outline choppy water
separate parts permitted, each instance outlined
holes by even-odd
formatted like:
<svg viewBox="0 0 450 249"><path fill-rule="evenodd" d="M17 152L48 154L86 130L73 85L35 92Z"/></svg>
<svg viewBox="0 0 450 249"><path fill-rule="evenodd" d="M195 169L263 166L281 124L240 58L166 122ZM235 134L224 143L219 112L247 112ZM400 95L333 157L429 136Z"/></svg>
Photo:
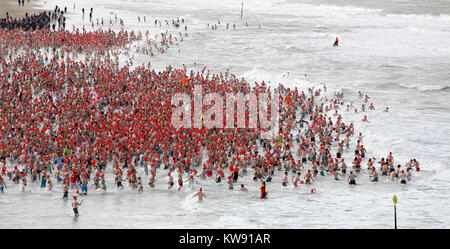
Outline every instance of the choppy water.
<svg viewBox="0 0 450 249"><path fill-rule="evenodd" d="M308 194L309 188L281 190L279 174L269 186L270 199L262 201L258 199L258 184L245 179L249 194L228 191L225 185L217 186L213 181L201 182L208 200L199 206L191 196L193 191L167 191L163 174L158 175L157 190L151 191L147 188L143 194L112 190L105 194L97 193L90 195L80 209L81 215L77 220L73 219L70 204L60 201L61 193L57 187L55 193L40 191L36 185L32 187L33 193L19 193L13 187L5 194L0 196L0 227L105 228L336 228L389 228L393 227L392 194L398 194L398 228L448 228L450 224L450 190L448 161L450 157L449 127L450 121L450 15L450 3L446 1L359 1L355 0L248 1L244 4L244 19L240 19L241 1L198 0L194 1L181 0L131 1L119 0L95 1L76 1L77 13L70 14L66 27L70 29L72 24L89 27L89 23L81 19L81 7L88 9L94 6L94 19L104 17L106 24L115 14L124 20L126 29L160 32L167 28L154 27L154 19L185 18L189 35L179 46L181 53L173 46L168 53L149 58L154 68L161 69L168 65L177 66L184 64L193 69L202 69L204 65L215 72L225 71L229 68L231 72L250 81L270 81L274 86L279 82L291 87L296 86L303 88L324 83L332 90L341 89L349 99L360 105L361 100L356 97L358 89L368 94L377 110L367 113L370 123L360 124L361 114L344 114L344 121L355 121L357 130L363 131L367 135L363 144L368 148L368 156L383 157L393 150L396 161L402 164L414 157L421 162L422 172L413 174L414 181L406 186L385 181L370 183L366 174L360 176L356 187L323 177L313 186L318 190L316 195ZM71 13L74 1L46 0L43 7L67 6ZM134 60L139 64L148 62L149 57L137 54ZM218 19L221 23L215 32L206 28L207 24L215 24ZM226 23L237 24L237 30L225 30ZM137 16L147 16L147 24L138 23ZM331 46L336 36L340 38L340 48ZM388 105L393 113L389 114L381 112Z"/></svg>

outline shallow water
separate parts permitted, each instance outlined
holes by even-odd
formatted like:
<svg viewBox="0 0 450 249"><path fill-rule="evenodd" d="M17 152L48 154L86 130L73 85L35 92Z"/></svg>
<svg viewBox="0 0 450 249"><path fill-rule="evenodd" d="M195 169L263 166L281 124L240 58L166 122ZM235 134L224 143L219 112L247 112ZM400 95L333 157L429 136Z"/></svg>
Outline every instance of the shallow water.
<svg viewBox="0 0 450 249"><path fill-rule="evenodd" d="M337 183L330 177L321 177L312 185L317 189L317 194L309 194L310 187L300 185L299 189L281 190L281 174L277 172L273 182L268 184L269 200L259 200L259 184L252 181L250 175L243 180L249 190L247 194L227 190L226 184L217 185L211 180L199 183L194 187L203 186L207 201L198 205L193 197L194 190L166 191L165 172L159 170L156 190L151 190L146 186L144 193L137 193L126 190L118 191L109 183L107 193L91 192L80 209L81 217L74 219L69 202L60 201L62 194L58 186L54 192L40 191L39 186L30 186L32 193L21 193L12 184L6 193L0 196L1 228L250 228L393 228L392 195L398 195L398 228L448 228L450 224L450 191L448 161L450 157L449 129L450 117L450 70L450 30L449 3L445 1L387 1L383 2L350 0L342 1L310 1L265 1L244 4L244 19L240 19L241 1L171 0L149 2L144 0L126 1L122 0L94 1L75 1L63 1L71 12L75 2L77 14L69 13L66 28L70 30L72 25L89 27L88 18L82 21L80 8L94 7L94 19L103 17L107 24L114 14L123 19L127 30L148 30L153 34L169 29L173 33L180 32L162 23L162 28L154 27L154 19L185 18L189 36L178 47L172 46L167 53L150 57L140 54L135 55L136 64L151 62L154 69L163 69L166 65L179 66L185 65L194 70L201 70L205 65L213 72L223 72L228 69L239 77L244 77L251 82L264 80L275 86L280 82L289 87L305 88L326 83L330 95L335 90L344 91L347 101L353 101L360 107L362 101L357 96L358 89L369 95L377 110L367 113L370 124L361 124L362 114L344 113L344 122L355 121L357 130L365 133L364 144L368 151L367 157L385 157L391 150L397 162L403 164L411 158L419 159L423 172L413 172L414 180L406 186L389 182L384 177L377 183L370 183L366 172L357 178L358 186L350 186L343 180ZM52 8L61 1L42 1L45 7ZM218 18L221 23L216 31L208 29L207 24L217 23ZM331 46L338 35L341 47L335 49ZM137 16L147 16L147 23L138 23ZM387 105L392 113L381 112ZM226 23L230 23L230 30L225 29ZM236 30L231 29L234 22L237 26ZM347 153L346 162L352 158Z"/></svg>

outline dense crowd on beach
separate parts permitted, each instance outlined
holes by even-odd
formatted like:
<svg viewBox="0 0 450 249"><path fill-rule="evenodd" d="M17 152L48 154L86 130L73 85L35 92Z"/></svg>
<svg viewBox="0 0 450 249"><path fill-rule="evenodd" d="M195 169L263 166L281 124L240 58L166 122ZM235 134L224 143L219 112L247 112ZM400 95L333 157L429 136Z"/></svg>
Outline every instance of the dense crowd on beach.
<svg viewBox="0 0 450 249"><path fill-rule="evenodd" d="M30 184L51 190L56 183L61 186L63 198L68 198L70 192L78 192L80 196L87 195L90 188L108 190L105 174L114 174L114 187L121 189L127 187L137 191L155 188L157 170L168 175L167 187L182 189L185 183L190 186L202 181L226 182L231 191L243 176L261 182L261 198L268 198L268 184L297 187L301 184L311 185L311 193L315 193L314 180L319 177L329 177L337 181L344 176L349 184L356 185L358 175L363 171L369 172L369 181L377 182L382 177L405 184L412 179L412 170L420 171L419 162L415 159L403 164L395 160L392 152L380 160L365 155L375 155L363 143L364 134L355 130L355 124L343 122L344 94L337 92L328 99L326 86L304 90L286 88L281 84L275 89L280 95L280 129L276 138L262 139L261 128L223 129L176 129L171 125L172 108L171 98L177 93L183 92L191 95L195 85L203 85L203 94L214 93L224 94L239 92L260 94L274 92L265 82L251 84L228 72L212 74L205 68L198 72L169 66L159 73L144 65L133 68L118 65L118 50L144 38L141 34L97 30L81 32L50 28L58 16L44 12L24 19L3 21L0 31L0 136L1 193L10 184L21 184L23 192ZM369 112L376 109L368 96L360 93L362 108L349 103L346 112L355 107L355 112ZM78 54L94 54L84 60L75 60ZM201 188L196 195L200 202L206 197ZM74 194L74 211L77 216L79 202ZM355 158L350 162L345 162L344 154ZM281 176L281 182L271 181L275 175ZM248 191L242 183L239 191ZM143 174L138 172L137 168L144 168ZM368 122L366 114L361 122Z"/></svg>
<svg viewBox="0 0 450 249"><path fill-rule="evenodd" d="M37 14L28 15L30 14L26 13L24 17L20 18L15 18L11 16L6 11L6 17L0 19L0 28L11 30L18 29L22 29L26 31L33 31L37 29L51 29L55 30L57 26L59 28L64 28L66 19L64 15L67 11L67 7L62 11L57 5L53 11L44 11Z"/></svg>

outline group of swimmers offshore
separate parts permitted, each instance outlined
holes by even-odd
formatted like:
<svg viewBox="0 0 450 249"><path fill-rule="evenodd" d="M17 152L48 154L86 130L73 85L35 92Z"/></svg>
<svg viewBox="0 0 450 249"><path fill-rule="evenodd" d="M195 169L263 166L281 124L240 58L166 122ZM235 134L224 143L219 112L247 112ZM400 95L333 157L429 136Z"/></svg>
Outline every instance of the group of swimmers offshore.
<svg viewBox="0 0 450 249"><path fill-rule="evenodd" d="M7 180L21 185L24 192L29 185L39 184L42 189L54 190L55 185L62 189L62 197L67 200L71 191L75 191L72 204L74 213L78 216L79 196L87 196L89 188L106 191L109 176L119 190L126 187L141 192L146 188L155 189L157 172L167 175L167 188L181 190L186 182L193 188L197 182L213 181L218 184L225 182L229 190L234 190L234 184L240 184L240 191L247 192L247 188L240 179L249 178L260 185L260 199L268 198L269 184L274 184L273 177L281 177L281 186L297 188L299 184L312 185L322 177L331 177L339 182L339 177L346 176L348 167L343 156L347 154L354 158L347 179L348 184L355 185L366 161L370 182L379 181L379 173L391 180L405 184L412 179L412 169L420 171L420 163L413 158L403 166L395 160L392 152L377 162L381 167L376 168L376 157L366 158L370 152L363 144L364 134L355 132L354 122L345 123L340 110L345 104L344 93L335 92L329 100L326 86L309 88L303 91L296 87L292 89L279 84L276 90L280 95L280 129L276 137L269 139L261 138L261 128L221 129L175 129L171 123L172 109L171 98L179 92L191 94L195 85L201 84L205 89L203 95L210 92L225 94L240 91L244 92L273 93L265 81L252 84L228 72L213 74L205 69L197 72L183 68L168 67L158 72L145 65L134 67L120 66L110 57L132 41L130 33L121 33L93 31L82 33L86 40L99 42L83 42L79 33L47 28L45 32L30 33L19 26L14 30L0 29L0 39L4 40L14 33L16 41L0 47L0 124L0 162L1 166L0 189L3 194L7 186ZM24 42L43 37L58 37L63 34L65 38L41 43L40 50L32 49L36 42ZM90 57L79 61L74 59L75 54L97 50ZM202 187L194 196L201 202L206 198ZM359 96L366 106L370 98L360 92ZM370 103L367 112L374 110L374 104ZM350 148L352 142L354 147L354 155ZM172 174L178 175L176 183ZM315 194L314 186L310 192ZM362 107L359 112L366 112Z"/></svg>

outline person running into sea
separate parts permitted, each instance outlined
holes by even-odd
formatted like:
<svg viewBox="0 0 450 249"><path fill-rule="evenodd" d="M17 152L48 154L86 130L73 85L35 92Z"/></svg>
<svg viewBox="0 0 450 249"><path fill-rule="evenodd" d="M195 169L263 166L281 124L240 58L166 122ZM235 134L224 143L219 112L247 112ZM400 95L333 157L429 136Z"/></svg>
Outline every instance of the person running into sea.
<svg viewBox="0 0 450 249"><path fill-rule="evenodd" d="M406 172L406 176L408 181L411 181L412 180L412 176L410 172L410 169L407 169Z"/></svg>
<svg viewBox="0 0 450 249"><path fill-rule="evenodd" d="M143 192L143 186L141 177L138 177L137 179L138 185L137 183L138 187L138 192Z"/></svg>
<svg viewBox="0 0 450 249"><path fill-rule="evenodd" d="M206 198L206 196L203 192L201 187L199 190L199 192L198 192L192 196L195 197L197 196L198 198L197 202L200 203L204 202L203 201L203 198Z"/></svg>
<svg viewBox="0 0 450 249"><path fill-rule="evenodd" d="M369 179L373 182L378 182L378 173L377 173L375 168L373 167L372 166L371 176L370 174Z"/></svg>
<svg viewBox="0 0 450 249"><path fill-rule="evenodd" d="M309 169L304 178L305 180L305 184L309 185L310 183L311 185L311 180L313 179L310 171Z"/></svg>
<svg viewBox="0 0 450 249"><path fill-rule="evenodd" d="M350 176L349 174L348 180L347 180L350 185L356 185L356 183L355 178L357 177L356 174L353 173L353 171L350 171Z"/></svg>
<svg viewBox="0 0 450 249"><path fill-rule="evenodd" d="M266 185L265 181L262 181L262 184L260 188L261 193L261 197L259 198L263 199L266 199L268 195L266 187Z"/></svg>
<svg viewBox="0 0 450 249"><path fill-rule="evenodd" d="M63 183L63 199L67 199L68 198L69 184L67 180L64 180Z"/></svg>
<svg viewBox="0 0 450 249"><path fill-rule="evenodd" d="M288 181L288 172L285 172L284 176L282 178L282 185L283 187L287 187Z"/></svg>
<svg viewBox="0 0 450 249"><path fill-rule="evenodd" d="M79 205L80 207L83 202L83 200L80 202L77 201L77 196L73 196L73 199L72 206L75 217L79 216L78 207Z"/></svg>
<svg viewBox="0 0 450 249"><path fill-rule="evenodd" d="M301 172L297 172L297 174L295 174L292 178L292 182L295 188L299 187L298 186L298 182L300 181ZM287 173L287 171L285 175L286 177ZM287 178L286 181L287 183Z"/></svg>
<svg viewBox="0 0 450 249"><path fill-rule="evenodd" d="M338 171L334 170L329 173L332 175L333 175L335 180L337 181L340 179L337 177L341 175Z"/></svg>
<svg viewBox="0 0 450 249"><path fill-rule="evenodd" d="M228 176L228 190L233 190L233 180L231 176Z"/></svg>
<svg viewBox="0 0 450 249"><path fill-rule="evenodd" d="M171 172L168 172L168 178L169 176L168 185L168 189L172 189L174 185L173 176L172 178Z"/></svg>
<svg viewBox="0 0 450 249"><path fill-rule="evenodd" d="M407 183L406 179L407 181L407 173L406 175L404 169L403 171L402 169L401 174L399 177L401 181L400 182L401 184L405 184Z"/></svg>
<svg viewBox="0 0 450 249"><path fill-rule="evenodd" d="M25 189L27 185L26 173L21 174L23 175L22 180L22 192L25 192Z"/></svg>
<svg viewBox="0 0 450 249"><path fill-rule="evenodd" d="M180 167L178 177L178 184L179 186L178 191L180 191L182 189L183 185L182 173L182 169Z"/></svg>
<svg viewBox="0 0 450 249"><path fill-rule="evenodd" d="M149 183L148 183L151 188L154 188L155 186L155 178L156 174L154 170L153 172L152 170L151 175L149 179Z"/></svg>
<svg viewBox="0 0 450 249"><path fill-rule="evenodd" d="M3 193L4 193L4 189L8 187L6 187L6 183L0 174L0 192Z"/></svg>
<svg viewBox="0 0 450 249"><path fill-rule="evenodd" d="M101 180L102 190L105 191L106 191L107 186L106 186L104 174L101 175Z"/></svg>
<svg viewBox="0 0 450 249"><path fill-rule="evenodd" d="M415 159L413 159L414 165L416 169L416 171L420 171L420 163Z"/></svg>

